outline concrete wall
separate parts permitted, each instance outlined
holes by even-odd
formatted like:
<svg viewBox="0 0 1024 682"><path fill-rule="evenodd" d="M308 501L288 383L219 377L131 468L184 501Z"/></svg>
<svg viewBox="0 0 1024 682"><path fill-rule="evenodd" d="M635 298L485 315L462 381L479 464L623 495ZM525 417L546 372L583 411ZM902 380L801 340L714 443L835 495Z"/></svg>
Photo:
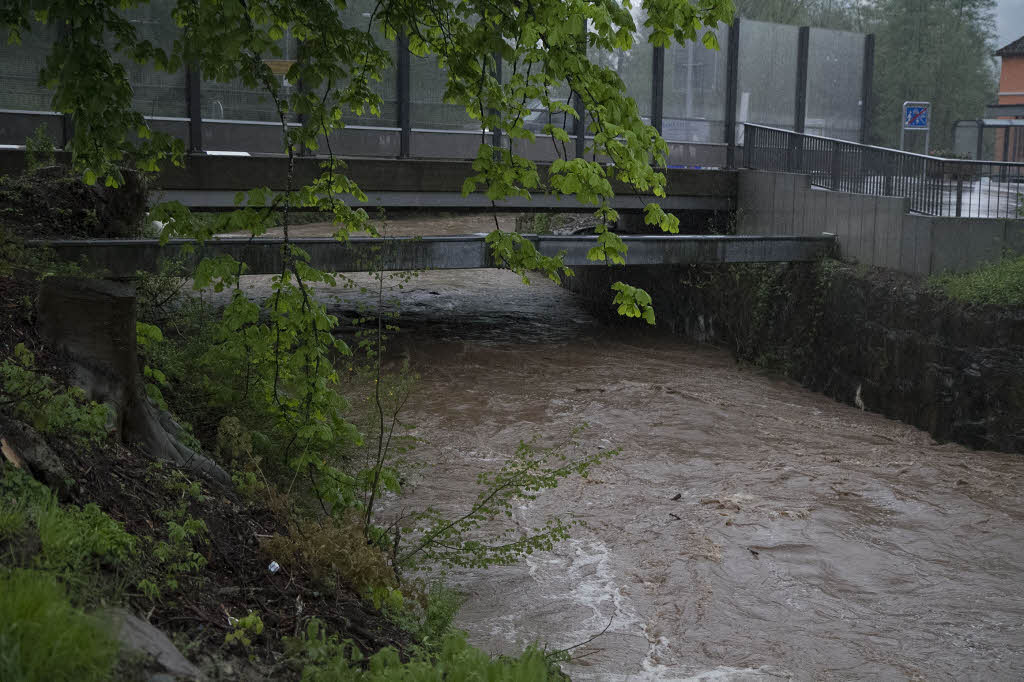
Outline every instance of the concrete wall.
<svg viewBox="0 0 1024 682"><path fill-rule="evenodd" d="M837 235L842 259L924 275L973 269L982 263L998 260L1006 251L1024 253L1024 220L968 218L940 218L910 214L908 199L836 192L811 187L809 176L765 171L744 170L739 172L737 206L739 234L770 235L789 234L807 236L828 232Z"/></svg>

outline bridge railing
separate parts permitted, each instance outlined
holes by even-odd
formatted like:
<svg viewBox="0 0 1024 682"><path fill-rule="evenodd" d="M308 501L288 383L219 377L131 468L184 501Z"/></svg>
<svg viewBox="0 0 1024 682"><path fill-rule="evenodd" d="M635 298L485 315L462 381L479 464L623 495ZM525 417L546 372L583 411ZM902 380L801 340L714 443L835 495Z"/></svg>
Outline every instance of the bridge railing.
<svg viewBox="0 0 1024 682"><path fill-rule="evenodd" d="M750 169L809 174L813 186L844 192L909 198L911 212L935 216L1016 218L1024 208L1024 163L1016 163L949 159L918 154L752 124L744 124L744 165Z"/></svg>

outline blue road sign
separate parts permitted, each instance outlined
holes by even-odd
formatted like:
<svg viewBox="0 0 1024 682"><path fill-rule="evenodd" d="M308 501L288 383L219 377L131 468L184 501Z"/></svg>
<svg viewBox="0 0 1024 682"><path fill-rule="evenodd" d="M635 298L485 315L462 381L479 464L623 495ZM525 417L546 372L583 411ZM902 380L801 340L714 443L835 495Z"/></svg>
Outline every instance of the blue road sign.
<svg viewBox="0 0 1024 682"><path fill-rule="evenodd" d="M926 103L908 103L904 105L904 129L914 129L925 130L929 128L929 105Z"/></svg>

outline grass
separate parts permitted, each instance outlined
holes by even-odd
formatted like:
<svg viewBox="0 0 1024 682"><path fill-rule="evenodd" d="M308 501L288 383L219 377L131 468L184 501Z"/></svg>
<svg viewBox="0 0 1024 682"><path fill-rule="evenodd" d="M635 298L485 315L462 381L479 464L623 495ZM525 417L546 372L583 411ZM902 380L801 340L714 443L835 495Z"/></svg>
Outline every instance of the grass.
<svg viewBox="0 0 1024 682"><path fill-rule="evenodd" d="M351 642L339 642L336 637L326 635L315 620L309 623L304 637L291 640L291 645L305 650L307 665L303 668L302 682L442 682L446 680L487 680L493 682L543 682L550 680L566 679L540 648L530 646L518 657L492 657L488 654L467 644L464 633L453 631L446 635L435 656L422 653L403 661L395 649L386 648L366 658Z"/></svg>
<svg viewBox="0 0 1024 682"><path fill-rule="evenodd" d="M110 679L117 656L118 645L104 623L73 607L61 587L52 576L36 571L16 570L6 575L0 574L0 678L6 682L65 681L88 682Z"/></svg>
<svg viewBox="0 0 1024 682"><path fill-rule="evenodd" d="M948 273L934 276L928 280L930 284L950 298L961 302L1000 305L1024 305L1024 256L1016 256L983 266L973 271L958 274Z"/></svg>
<svg viewBox="0 0 1024 682"><path fill-rule="evenodd" d="M93 503L80 507L70 504L61 506L51 491L22 471L0 463L0 567L22 566L59 580L77 605L89 605L120 596L125 573L133 571L136 563L135 537ZM9 679L0 674L0 681Z"/></svg>

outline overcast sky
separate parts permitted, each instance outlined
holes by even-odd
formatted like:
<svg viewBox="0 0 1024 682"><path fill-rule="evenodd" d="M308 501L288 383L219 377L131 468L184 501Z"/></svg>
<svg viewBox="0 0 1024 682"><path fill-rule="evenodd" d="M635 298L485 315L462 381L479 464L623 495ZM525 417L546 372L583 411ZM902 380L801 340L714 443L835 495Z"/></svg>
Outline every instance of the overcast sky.
<svg viewBox="0 0 1024 682"><path fill-rule="evenodd" d="M997 0L996 19L998 34L997 42L998 47L1002 47L1024 35L1024 0Z"/></svg>

